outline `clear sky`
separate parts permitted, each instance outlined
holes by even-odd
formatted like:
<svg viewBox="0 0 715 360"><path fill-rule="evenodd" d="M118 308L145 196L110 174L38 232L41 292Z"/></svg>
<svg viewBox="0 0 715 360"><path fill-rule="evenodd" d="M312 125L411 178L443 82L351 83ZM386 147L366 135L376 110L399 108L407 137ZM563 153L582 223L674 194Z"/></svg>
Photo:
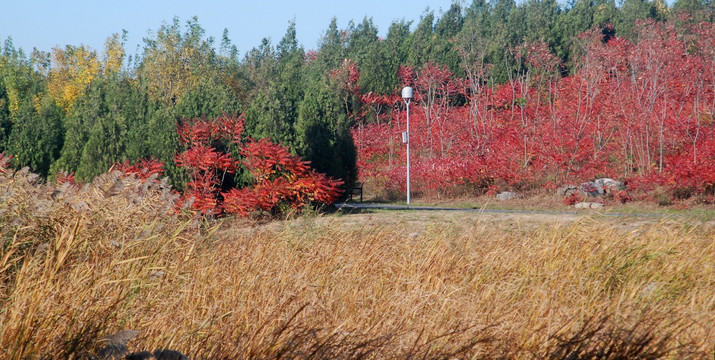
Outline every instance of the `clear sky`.
<svg viewBox="0 0 715 360"><path fill-rule="evenodd" d="M318 42L333 17L337 17L339 29L346 28L350 20L359 23L365 16L372 18L379 31L379 36L385 36L391 22L396 19L413 20L413 29L428 6L438 16L449 8L453 0L409 0L405 1L383 0L357 0L349 1L307 0L303 1L271 0L234 1L226 0L75 0L0 0L0 41L12 36L14 44L29 54L34 47L45 52L56 46L85 44L101 53L107 37L124 29L129 32L126 47L128 54L135 54L137 46L143 46L143 38L156 31L164 22L170 23L176 15L180 18L182 25L193 16L198 16L199 23L206 31L206 36L213 36L218 47L224 28L229 29L229 37L242 55L252 48L259 45L262 38L270 37L275 46L283 36L291 20L295 19L298 40L306 50L317 48Z"/></svg>

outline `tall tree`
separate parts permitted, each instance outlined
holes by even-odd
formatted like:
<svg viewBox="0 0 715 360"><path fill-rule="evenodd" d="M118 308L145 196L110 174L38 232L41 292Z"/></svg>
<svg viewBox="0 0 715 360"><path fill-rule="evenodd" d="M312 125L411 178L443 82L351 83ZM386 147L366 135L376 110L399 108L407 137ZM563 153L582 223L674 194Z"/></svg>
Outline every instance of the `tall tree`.
<svg viewBox="0 0 715 360"><path fill-rule="evenodd" d="M415 67L420 67L429 61L432 51L434 28L435 17L434 12L427 9L421 17L416 29L411 35L408 41L408 46L409 50L406 64Z"/></svg>
<svg viewBox="0 0 715 360"><path fill-rule="evenodd" d="M617 13L614 24L616 35L633 40L635 33L635 28L637 20L643 20L657 17L657 13L656 8L653 3L647 0L623 0L623 1Z"/></svg>
<svg viewBox="0 0 715 360"><path fill-rule="evenodd" d="M350 41L348 45L348 57L357 64L361 74L360 81L360 86L363 92L372 92L385 93L390 91L392 87L389 82L388 71L386 64L385 54L381 49L381 41L378 37L378 30L370 18L365 17L364 20L350 31Z"/></svg>
<svg viewBox="0 0 715 360"><path fill-rule="evenodd" d="M139 67L140 78L147 84L149 93L152 99L160 101L168 105L175 105L185 93L197 83L200 77L210 72L216 64L216 58L212 38L204 39L204 30L198 23L198 19L194 17L186 23L186 31L182 34L179 19L175 17L171 24L163 24L157 32L155 38L145 38L142 61Z"/></svg>
<svg viewBox="0 0 715 360"><path fill-rule="evenodd" d="M343 179L350 189L357 176L356 163L356 151L350 130L352 125L345 111L343 103L339 96L341 85L336 82L321 72L319 64L311 64L310 75L306 85L305 96L300 106L298 119L295 126L296 130L298 152L306 160L311 161L311 166L320 172L324 172L330 176Z"/></svg>
<svg viewBox="0 0 715 360"><path fill-rule="evenodd" d="M20 105L15 122L10 134L8 148L9 152L14 155L13 160L16 166L21 167L28 166L33 171L43 176L47 176L51 165L58 157L63 144L63 111L49 97L45 96L36 100L26 99Z"/></svg>
<svg viewBox="0 0 715 360"><path fill-rule="evenodd" d="M84 46L77 47L68 45L63 49L55 47L52 51L52 65L47 86L48 92L56 102L66 113L70 112L75 102L85 89L100 72L101 68L101 64L97 56L96 52Z"/></svg>
<svg viewBox="0 0 715 360"><path fill-rule="evenodd" d="M246 133L255 139L270 138L277 142L281 142L295 150L295 137L294 124L298 116L298 107L303 98L303 69L305 62L305 54L303 48L298 44L295 23L291 22L284 36L279 43L275 52L271 51L266 54L267 57L256 63L256 67L260 67L257 72L265 77L257 88L245 115Z"/></svg>
<svg viewBox="0 0 715 360"><path fill-rule="evenodd" d="M384 59L385 75L385 81L387 88L384 93L392 92L399 87L399 80L397 75L399 67L407 62L409 51L409 46L410 28L411 22L403 20L393 21L388 30L387 35L381 46L382 55Z"/></svg>
<svg viewBox="0 0 715 360"><path fill-rule="evenodd" d="M511 75L512 71L510 48L516 45L516 41L513 35L510 31L509 22L511 17L511 13L516 6L515 0L495 0L491 5L491 9L488 19L489 39L491 39L488 47L487 56L487 62L493 65L491 73L492 80L498 83L503 83L507 81Z"/></svg>
<svg viewBox="0 0 715 360"><path fill-rule="evenodd" d="M347 56L347 47L348 37L346 32L338 29L337 24L337 19L333 18L330 23L328 28L321 38L319 45L318 59L323 65L325 70L335 69L341 65Z"/></svg>
<svg viewBox="0 0 715 360"><path fill-rule="evenodd" d="M461 68L458 54L454 49L456 38L463 26L464 20L462 13L462 8L458 2L453 2L449 9L438 19L435 25L434 36L432 42L432 52L429 60L431 60L449 67L450 71L460 77L464 75L462 68Z"/></svg>

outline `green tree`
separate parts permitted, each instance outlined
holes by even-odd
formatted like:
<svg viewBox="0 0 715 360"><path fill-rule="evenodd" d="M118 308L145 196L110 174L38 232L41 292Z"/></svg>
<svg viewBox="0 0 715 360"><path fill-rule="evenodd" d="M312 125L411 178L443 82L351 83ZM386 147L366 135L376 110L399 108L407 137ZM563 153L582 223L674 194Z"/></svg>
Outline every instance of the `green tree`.
<svg viewBox="0 0 715 360"><path fill-rule="evenodd" d="M618 10L614 25L615 31L618 36L630 39L633 39L635 33L634 31L637 20L653 19L657 19L657 10L653 3L646 0L624 0Z"/></svg>
<svg viewBox="0 0 715 360"><path fill-rule="evenodd" d="M14 155L13 162L18 167L28 166L33 171L44 177L47 176L51 165L58 157L63 144L63 110L56 105L50 98L45 96L39 99L39 104L34 104L32 99L26 99L22 101L18 110L15 121L10 134L8 144L8 151Z"/></svg>
<svg viewBox="0 0 715 360"><path fill-rule="evenodd" d="M55 176L61 169L70 172L76 172L80 165L84 147L88 140L90 131L98 119L105 115L106 111L103 100L104 96L103 82L96 82L87 89L84 94L77 99L74 104L73 111L64 119L65 140L61 149L59 158L52 165L50 171L50 175Z"/></svg>
<svg viewBox="0 0 715 360"><path fill-rule="evenodd" d="M381 46L382 55L384 59L385 77L386 88L384 93L388 93L393 91L400 86L397 75L400 65L406 64L409 52L409 47L410 27L411 23L404 20L393 21L388 30L387 35ZM379 90L374 91L379 92Z"/></svg>
<svg viewBox="0 0 715 360"><path fill-rule="evenodd" d="M109 113L97 120L89 132L89 136L83 148L79 165L75 174L78 180L89 181L94 177L106 171L115 163L122 160L124 152L124 143L123 138L126 134L126 121L121 115L114 113Z"/></svg>
<svg viewBox="0 0 715 360"><path fill-rule="evenodd" d="M274 52L269 43L265 42L262 50L255 51L250 63L256 87L250 104L245 114L246 134L257 139L268 138L286 145L295 150L295 137L294 124L297 118L299 104L303 98L303 69L305 61L305 54L303 48L298 45L295 27L295 23L291 22L284 36Z"/></svg>
<svg viewBox="0 0 715 360"><path fill-rule="evenodd" d="M328 28L322 37L319 43L318 61L324 66L324 70L334 69L340 66L347 57L347 47L348 37L346 31L340 31L337 27L337 19L333 18L330 23Z"/></svg>
<svg viewBox="0 0 715 360"><path fill-rule="evenodd" d="M511 75L512 70L511 55L509 52L510 47L515 46L517 42L515 38L514 33L510 31L509 23L511 16L511 12L515 9L516 5L514 0L495 0L492 4L487 19L488 38L491 39L487 47L486 62L492 65L491 78L498 83L502 83L508 80Z"/></svg>
<svg viewBox="0 0 715 360"><path fill-rule="evenodd" d="M9 102L6 89L3 81L0 81L0 153L4 152L6 148L8 137L10 133L12 123L10 122Z"/></svg>
<svg viewBox="0 0 715 360"><path fill-rule="evenodd" d="M420 67L431 59L432 45L433 45L434 27L435 16L433 11L426 10L422 16L414 32L410 36L408 40L408 48L409 50L406 64L412 66L419 68Z"/></svg>
<svg viewBox="0 0 715 360"><path fill-rule="evenodd" d="M163 162L166 170L166 175L170 178L172 185L181 191L184 187L188 177L184 170L177 167L174 162L175 155L182 150L177 131L177 122L179 118L176 114L176 110L168 106L159 106L150 110L147 119L146 145L148 150L144 157L153 157Z"/></svg>
<svg viewBox="0 0 715 360"><path fill-rule="evenodd" d="M350 30L350 41L348 45L348 58L355 62L360 72L360 88L366 93L371 91L379 93L385 93L391 91L393 87L389 80L388 69L386 65L385 53L382 51L377 28L370 19L366 17L362 22Z"/></svg>
<svg viewBox="0 0 715 360"><path fill-rule="evenodd" d="M350 131L351 124L338 93L339 84L334 83L318 69L312 69L311 77L307 82L305 96L300 106L298 119L296 123L297 146L299 155L305 159L311 161L311 166L317 170L336 178L342 178L348 188L352 186L357 176L356 163L356 151Z"/></svg>
<svg viewBox="0 0 715 360"><path fill-rule="evenodd" d="M195 85L188 89L176 106L176 111L179 116L186 119L203 117L210 118L219 116L224 113L231 114L240 112L240 106L237 96L229 86L223 83L216 76L206 76L199 79Z"/></svg>
<svg viewBox="0 0 715 360"><path fill-rule="evenodd" d="M436 62L448 66L455 76L463 77L465 73L460 65L459 54L454 49L457 35L460 33L464 23L461 6L458 2L454 2L450 7L439 19L435 25L435 29L431 47L432 51L430 58Z"/></svg>

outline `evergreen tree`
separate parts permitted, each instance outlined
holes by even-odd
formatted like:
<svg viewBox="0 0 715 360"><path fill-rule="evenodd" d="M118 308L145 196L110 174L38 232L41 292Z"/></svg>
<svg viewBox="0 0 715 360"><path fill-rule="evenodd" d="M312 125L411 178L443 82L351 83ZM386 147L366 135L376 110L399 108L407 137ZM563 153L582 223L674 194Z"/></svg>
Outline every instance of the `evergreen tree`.
<svg viewBox="0 0 715 360"><path fill-rule="evenodd" d="M464 22L461 6L455 1L446 12L440 17L435 26L434 36L431 47L432 49L431 60L444 65L447 65L455 76L464 77L464 72L460 65L459 54L454 49L456 38L462 29Z"/></svg>
<svg viewBox="0 0 715 360"><path fill-rule="evenodd" d="M8 141L8 151L14 156L13 161L17 167L29 166L32 171L42 176L47 176L51 165L58 157L63 144L63 111L48 97L42 97L36 105L32 99L23 100L18 110Z"/></svg>
<svg viewBox="0 0 715 360"><path fill-rule="evenodd" d="M295 150L295 137L294 124L298 116L298 107L303 98L303 69L305 61L305 54L303 48L298 45L296 36L295 23L290 23L285 35L279 43L275 54L270 50L270 57L263 59L257 67L262 68L257 72L266 77L257 88L250 105L245 114L246 131L249 136L257 139L268 138L286 145Z"/></svg>
<svg viewBox="0 0 715 360"><path fill-rule="evenodd" d="M431 56L433 43L432 39L434 34L434 23L435 19L434 12L427 10L422 16L414 32L410 36L408 42L408 54L406 64L412 66L419 68L424 64L431 60Z"/></svg>
<svg viewBox="0 0 715 360"><path fill-rule="evenodd" d="M327 30L320 40L318 58L323 67L324 70L331 70L340 66L347 57L347 41L348 39L344 31L340 31L337 27L337 19L333 18Z"/></svg>
<svg viewBox="0 0 715 360"><path fill-rule="evenodd" d="M10 122L9 102L6 89L3 81L0 81L0 153L4 152L6 149L8 137L10 133L12 123Z"/></svg>
<svg viewBox="0 0 715 360"><path fill-rule="evenodd" d="M89 132L89 136L83 148L80 163L75 174L77 179L83 181L89 181L96 176L105 172L115 163L120 161L124 152L124 143L123 139L126 133L126 124L125 119L118 114L114 113L110 113L98 119Z"/></svg>
<svg viewBox="0 0 715 360"><path fill-rule="evenodd" d="M508 80L512 71L512 57L509 52L510 48L516 45L515 35L511 31L511 26L514 26L514 20L510 25L510 20L515 18L511 16L511 12L515 9L516 5L514 0L495 0L491 5L491 9L489 13L488 24L489 33L488 38L492 40L488 43L486 59L487 63L492 64L491 78L497 83L502 83Z"/></svg>
<svg viewBox="0 0 715 360"><path fill-rule="evenodd" d="M97 81L85 91L85 93L77 99L74 105L73 110L64 120L65 138L58 160L51 165L50 173L53 177L61 170L75 173L80 166L84 147L88 140L90 131L94 126L96 121L106 114L106 108L104 103L105 89L105 81Z"/></svg>
<svg viewBox="0 0 715 360"><path fill-rule="evenodd" d="M623 0L623 2L618 10L614 25L615 31L618 36L630 39L633 39L636 21L657 17L657 12L654 4L646 0Z"/></svg>
<svg viewBox="0 0 715 360"><path fill-rule="evenodd" d="M176 112L179 117L188 119L205 117L210 118L219 116L225 113L231 115L240 112L240 107L238 102L238 98L229 87L213 76L206 76L199 79L195 85L188 89L176 106Z"/></svg>
<svg viewBox="0 0 715 360"><path fill-rule="evenodd" d="M387 35L381 46L382 56L384 58L385 76L385 84L386 88L383 93L389 93L394 91L399 87L398 70L401 65L406 64L409 52L410 22L403 20L393 21L388 30ZM373 90L379 93L379 89Z"/></svg>
<svg viewBox="0 0 715 360"><path fill-rule="evenodd" d="M364 93L370 92L385 93L391 91L392 87L389 81L388 70L386 64L385 54L381 49L381 45L378 35L378 30L370 19L366 17L362 22L350 31L350 41L348 47L348 58L357 64L360 74L360 87Z"/></svg>
<svg viewBox="0 0 715 360"><path fill-rule="evenodd" d="M295 126L296 130L298 153L302 158L311 162L311 166L317 170L336 178L342 178L345 182L347 188L351 187L357 177L356 162L357 154L350 131L351 124L338 93L337 84L331 84L331 80L314 67L306 87L305 96L300 106L298 119Z"/></svg>

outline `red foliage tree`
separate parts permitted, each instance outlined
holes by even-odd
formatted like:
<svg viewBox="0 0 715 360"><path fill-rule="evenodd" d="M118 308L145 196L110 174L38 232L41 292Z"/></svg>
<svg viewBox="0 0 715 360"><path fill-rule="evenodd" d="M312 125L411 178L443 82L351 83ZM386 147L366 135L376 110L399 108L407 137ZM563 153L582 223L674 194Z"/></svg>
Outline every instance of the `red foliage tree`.
<svg viewBox="0 0 715 360"><path fill-rule="evenodd" d="M605 35L601 28L581 34L576 45L578 50L573 62L573 75L559 78L560 64L544 44L525 44L515 50L527 70L507 83L492 87L476 87L452 76L442 65L429 64L417 75L410 67L400 67L398 74L402 85L415 86L415 103L422 105L411 108L412 181L416 190L428 194L448 193L462 186L490 189L497 182L520 188L540 187L544 183L578 183L602 176L628 180L631 185L645 190L656 185L666 187L680 194L715 193L715 57L715 26L711 24L684 25L692 28L678 28L671 23L645 21L637 24L635 42ZM359 151L357 158L361 180L405 186L404 146L392 149L404 129L405 111L392 111L392 121L361 125L354 133ZM465 106L455 106L454 95L464 95L468 102Z"/></svg>
<svg viewBox="0 0 715 360"><path fill-rule="evenodd" d="M256 141L250 140L244 145L240 139L244 128L242 117L224 115L215 119L198 119L188 120L178 127L180 138L187 148L175 157L176 165L187 169L191 178L186 187L185 199L193 199L192 208L206 215L235 214L246 216L255 211L265 211L276 214L289 207L298 211L311 203L321 203L330 204L336 201L342 192L340 188L342 181L332 179L309 168L309 163L290 153L288 149L265 139ZM240 189L222 189L225 185L222 180L226 173L234 173L241 164L254 177L253 185ZM232 144L238 148L238 154L244 157L242 161L237 161L226 149Z"/></svg>
<svg viewBox="0 0 715 360"><path fill-rule="evenodd" d="M178 167L187 168L191 180L186 185L185 198L193 198L192 208L204 214L215 215L222 213L221 200L221 194L222 180L225 174L235 172L237 165L236 161L227 150L218 150L217 145L226 148L231 144L239 145L244 127L242 117L224 115L214 119L196 119L185 121L177 127L180 141L186 146L186 150L176 155L175 160Z"/></svg>
<svg viewBox="0 0 715 360"><path fill-rule="evenodd" d="M130 164L129 160L120 163L116 163L113 168L121 172L126 176L134 175L141 180L146 180L151 177L157 178L164 174L164 163L152 157L149 159L140 159L134 162L134 164ZM57 182L60 183L63 181L70 181L74 184L74 177L72 173L62 177L63 178L57 177Z"/></svg>
<svg viewBox="0 0 715 360"><path fill-rule="evenodd" d="M244 158L242 164L254 178L254 185L241 189L232 189L227 192L223 193L224 202L223 207L229 213L235 213L245 216L254 211L264 210L275 214L289 207L299 211L310 203L322 203L329 204L335 202L342 193L340 186L344 183L316 172L309 167L309 163L290 153L286 147L272 143L268 138L256 141L250 140L241 150L241 154Z"/></svg>

